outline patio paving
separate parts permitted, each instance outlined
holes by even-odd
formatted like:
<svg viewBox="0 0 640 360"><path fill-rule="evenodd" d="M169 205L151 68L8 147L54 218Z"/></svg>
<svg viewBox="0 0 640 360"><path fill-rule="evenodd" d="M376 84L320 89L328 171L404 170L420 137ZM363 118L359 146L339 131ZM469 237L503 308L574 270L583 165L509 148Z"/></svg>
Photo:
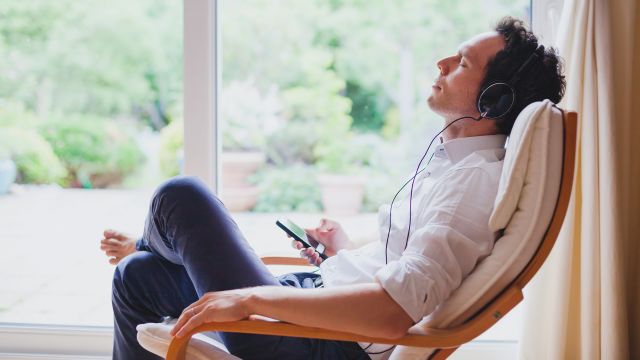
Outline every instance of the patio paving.
<svg viewBox="0 0 640 360"><path fill-rule="evenodd" d="M122 190L97 190L63 189L53 186L16 186L11 194L0 196L0 294L0 322L97 325L112 325L112 316L110 298L111 280L114 267L108 264L107 259L98 247L102 232L105 228L112 227L133 234L141 234L149 202L154 189ZM275 226L275 220L281 217L288 217L304 226L314 226L322 214L233 213L234 218L249 241L260 255L274 254L296 256L298 252L289 247L289 243L283 232ZM374 214L362 214L357 216L343 217L338 219L355 238L367 237L364 229L375 229L376 218ZM282 273L287 267L281 267L274 270Z"/></svg>

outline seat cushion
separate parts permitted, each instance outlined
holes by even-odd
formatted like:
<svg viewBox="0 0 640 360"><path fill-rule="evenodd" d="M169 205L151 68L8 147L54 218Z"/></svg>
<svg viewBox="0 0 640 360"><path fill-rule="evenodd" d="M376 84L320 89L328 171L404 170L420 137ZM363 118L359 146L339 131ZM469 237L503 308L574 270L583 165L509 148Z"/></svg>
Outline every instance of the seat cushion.
<svg viewBox="0 0 640 360"><path fill-rule="evenodd" d="M153 323L141 324L137 326L137 339L140 345L147 350L165 359L172 338L170 331L177 320L173 319L162 323ZM189 343L186 356L186 360L230 360L239 358L228 353L224 345L218 341L203 334L197 334L192 337Z"/></svg>
<svg viewBox="0 0 640 360"><path fill-rule="evenodd" d="M491 254L482 260L471 273L443 304L438 306L434 312L410 329L411 333L424 333L424 328L445 328L459 325L476 313L510 284L520 273L530 261L538 248L550 223L557 202L561 178L563 154L563 127L561 111L553 107L553 102L547 100L530 104L519 114L508 141L498 193L489 225L494 231L504 228L503 234L496 242ZM434 350L399 346L393 352L391 359L425 359Z"/></svg>

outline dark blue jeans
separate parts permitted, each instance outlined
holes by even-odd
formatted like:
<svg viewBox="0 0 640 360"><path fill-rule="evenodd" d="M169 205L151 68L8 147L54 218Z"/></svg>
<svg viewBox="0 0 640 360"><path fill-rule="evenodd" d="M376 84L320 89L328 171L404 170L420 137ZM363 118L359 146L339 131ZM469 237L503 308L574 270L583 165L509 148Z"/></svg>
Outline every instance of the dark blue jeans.
<svg viewBox="0 0 640 360"><path fill-rule="evenodd" d="M176 177L162 184L153 195L142 238L137 244L138 252L124 258L116 268L113 281L112 300L114 315L114 359L159 359L155 355L143 349L136 340L136 326L141 323L161 322L164 316L178 317L184 308L208 292L264 285L278 285L308 287L311 282L305 279L317 276L316 274L292 274L279 278L273 276L252 249L220 200L208 190L204 183L194 177ZM356 343L275 336L229 333L219 333L220 338L231 353L243 359L369 359Z"/></svg>

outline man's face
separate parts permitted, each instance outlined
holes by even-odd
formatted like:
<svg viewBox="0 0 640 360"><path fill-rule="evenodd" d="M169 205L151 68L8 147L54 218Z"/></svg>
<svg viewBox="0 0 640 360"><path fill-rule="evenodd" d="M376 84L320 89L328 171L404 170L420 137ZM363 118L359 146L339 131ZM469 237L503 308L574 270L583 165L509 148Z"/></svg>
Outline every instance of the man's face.
<svg viewBox="0 0 640 360"><path fill-rule="evenodd" d="M440 73L432 88L432 92L427 101L432 110L449 120L464 116L479 116L476 105L476 101L480 86L485 74L488 61L494 57L496 53L504 48L505 44L504 38L496 32L487 32L475 36L461 44L457 54L441 59L437 63Z"/></svg>

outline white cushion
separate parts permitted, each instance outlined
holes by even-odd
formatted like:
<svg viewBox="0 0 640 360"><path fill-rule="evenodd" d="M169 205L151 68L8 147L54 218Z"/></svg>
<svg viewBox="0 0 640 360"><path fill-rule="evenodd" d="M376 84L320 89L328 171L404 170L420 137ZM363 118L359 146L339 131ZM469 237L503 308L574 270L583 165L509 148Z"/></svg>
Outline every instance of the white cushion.
<svg viewBox="0 0 640 360"><path fill-rule="evenodd" d="M496 242L491 254L480 262L472 272L452 294L449 298L432 313L410 329L410 333L424 333L424 328L445 328L461 324L482 308L503 290L518 276L534 255L550 223L557 201L561 177L563 154L563 126L561 113L550 101L546 100L529 105L519 114L508 141L498 193L489 225L494 231L504 228L504 233ZM390 359L425 359L434 351L431 349L397 346Z"/></svg>
<svg viewBox="0 0 640 360"><path fill-rule="evenodd" d="M137 339L140 345L147 350L165 359L172 338L170 331L177 320L173 319L162 323L153 323L141 324L136 327L137 331ZM228 353L227 350L223 344L203 334L197 334L192 337L189 343L186 356L186 360L230 360L239 358Z"/></svg>

